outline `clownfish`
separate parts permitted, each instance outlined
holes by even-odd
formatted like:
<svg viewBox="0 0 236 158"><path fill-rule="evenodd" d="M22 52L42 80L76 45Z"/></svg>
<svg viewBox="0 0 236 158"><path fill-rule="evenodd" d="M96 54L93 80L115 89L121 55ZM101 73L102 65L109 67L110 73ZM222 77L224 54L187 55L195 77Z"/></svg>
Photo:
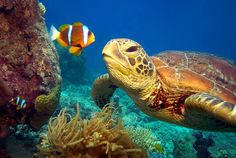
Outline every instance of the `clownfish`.
<svg viewBox="0 0 236 158"><path fill-rule="evenodd" d="M72 25L68 24L61 25L59 28L59 32L54 26L51 26L50 33L50 37L52 41L57 40L58 43L63 47L65 47L70 46L69 51L71 54L79 56L84 48L88 46L94 42L95 41L95 37L93 33L88 29L88 27L79 22L77 22Z"/></svg>
<svg viewBox="0 0 236 158"><path fill-rule="evenodd" d="M26 102L26 101L23 97L19 96L17 96L17 97L10 100L10 104L11 104L15 106L16 106L16 110L25 109L27 107Z"/></svg>

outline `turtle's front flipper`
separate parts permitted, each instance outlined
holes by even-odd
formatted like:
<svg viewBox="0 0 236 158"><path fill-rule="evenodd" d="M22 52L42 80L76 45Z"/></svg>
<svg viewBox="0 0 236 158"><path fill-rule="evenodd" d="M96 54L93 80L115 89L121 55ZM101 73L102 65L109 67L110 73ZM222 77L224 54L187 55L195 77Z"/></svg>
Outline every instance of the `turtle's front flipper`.
<svg viewBox="0 0 236 158"><path fill-rule="evenodd" d="M232 131L236 131L236 105L233 104L222 100L216 97L203 93L199 93L189 96L185 101L185 106L184 115L186 119L184 120L189 124L194 126L197 128L208 130L213 130Z"/></svg>
<svg viewBox="0 0 236 158"><path fill-rule="evenodd" d="M109 78L109 75L107 74L105 74L100 76L94 81L91 93L91 95L95 103L101 108L105 105L110 102L110 98L111 98L114 92L117 88L118 87L114 85Z"/></svg>

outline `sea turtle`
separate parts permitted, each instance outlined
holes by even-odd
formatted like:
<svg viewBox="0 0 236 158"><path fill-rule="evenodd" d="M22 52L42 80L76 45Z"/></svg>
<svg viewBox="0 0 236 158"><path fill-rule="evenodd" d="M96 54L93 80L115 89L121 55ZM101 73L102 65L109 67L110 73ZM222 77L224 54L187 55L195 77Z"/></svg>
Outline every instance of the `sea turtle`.
<svg viewBox="0 0 236 158"><path fill-rule="evenodd" d="M214 131L236 131L236 66L227 61L209 54L194 52L170 51L162 52L154 56L149 57L141 45L134 41L129 39L113 39L107 43L103 50L102 54L107 67L108 73L97 78L94 82L91 95L96 104L103 107L111 98L116 88L121 88L129 95L140 109L145 113L160 120L196 129Z"/></svg>

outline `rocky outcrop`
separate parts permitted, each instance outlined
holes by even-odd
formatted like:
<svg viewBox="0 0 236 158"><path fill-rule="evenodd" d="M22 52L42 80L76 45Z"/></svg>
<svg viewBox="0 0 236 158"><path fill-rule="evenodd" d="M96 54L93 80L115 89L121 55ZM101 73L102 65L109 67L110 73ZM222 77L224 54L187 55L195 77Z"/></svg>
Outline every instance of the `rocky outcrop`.
<svg viewBox="0 0 236 158"><path fill-rule="evenodd" d="M0 0L0 68L0 138L6 137L9 133L9 126L10 126L20 123L29 123L36 128L40 127L44 123L54 110L59 99L59 92L56 93L51 93L52 89L56 87L60 87L60 81L61 81L59 65L57 53L55 48L49 40L48 35L42 15L38 5L38 1L34 0ZM48 105L53 107L48 107L44 110L50 109L50 112L40 110L40 114L37 114L38 109L35 106L36 97L50 95L55 94L57 98L51 96L53 104ZM18 96L21 96L26 99L27 109L16 110L16 107L9 103L9 100ZM41 121L37 119L37 123L32 121L35 115L38 117L42 116L44 119ZM44 106L42 102L40 105L46 107L50 100L46 101Z"/></svg>

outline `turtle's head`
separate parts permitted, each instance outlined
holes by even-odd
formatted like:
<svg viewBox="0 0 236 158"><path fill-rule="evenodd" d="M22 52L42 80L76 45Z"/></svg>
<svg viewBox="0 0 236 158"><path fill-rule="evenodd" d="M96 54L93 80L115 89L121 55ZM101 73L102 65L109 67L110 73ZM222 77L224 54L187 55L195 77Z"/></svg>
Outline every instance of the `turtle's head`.
<svg viewBox="0 0 236 158"><path fill-rule="evenodd" d="M140 44L132 40L128 39L114 39L109 41L104 48L102 53L108 70L109 75L111 79L117 86L122 88L127 91L136 93L138 92L142 93L142 90L148 90L148 87L152 86L156 81L156 72L154 64ZM136 95L138 94L133 94Z"/></svg>

